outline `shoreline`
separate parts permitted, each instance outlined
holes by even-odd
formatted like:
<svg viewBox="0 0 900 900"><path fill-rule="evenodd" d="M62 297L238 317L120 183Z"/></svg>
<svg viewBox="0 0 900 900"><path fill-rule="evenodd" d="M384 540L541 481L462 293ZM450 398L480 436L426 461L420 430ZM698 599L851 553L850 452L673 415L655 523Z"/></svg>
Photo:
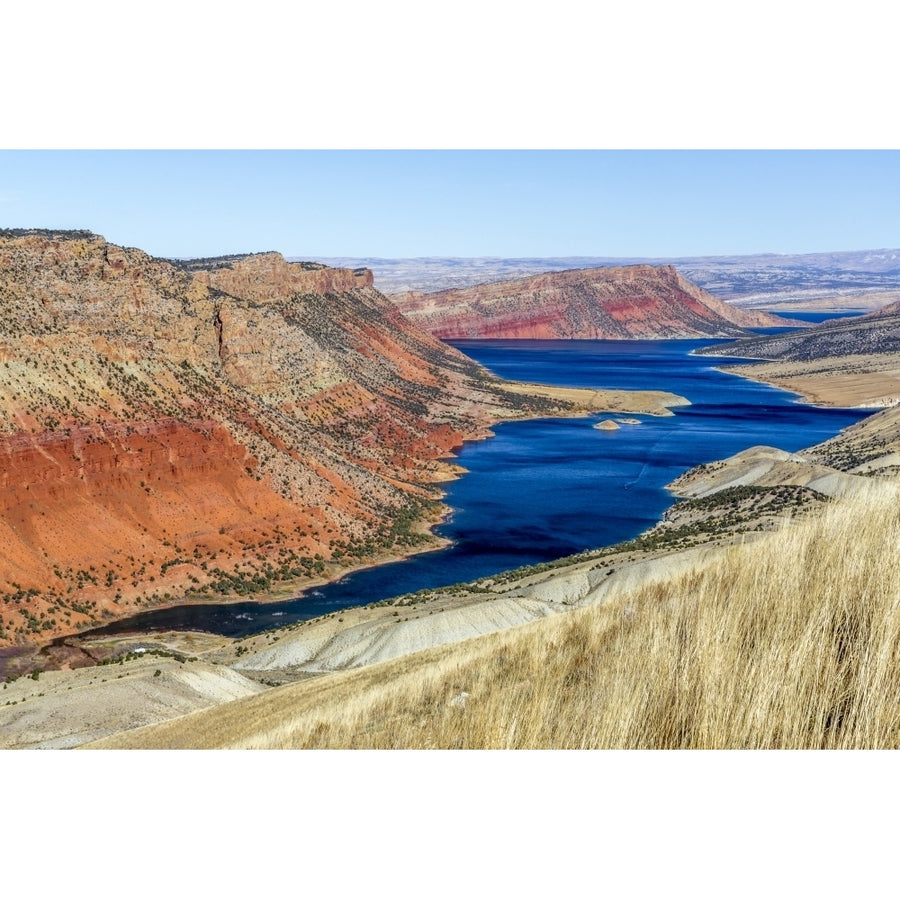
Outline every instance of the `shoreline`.
<svg viewBox="0 0 900 900"><path fill-rule="evenodd" d="M587 405L581 408L507 417L496 417L484 434L464 439L463 444L448 455L434 460L439 466L438 474L432 483L438 485L452 482L468 474L468 469L452 463L465 444L478 443L496 437L492 429L495 425L548 418L586 418L595 413L619 414L627 412L660 416L673 415L661 401L664 397L671 400L670 406L690 406L690 401L683 397L665 391L629 391L610 389L573 388L522 382L505 382L505 386L514 385L547 391L540 396L572 402L570 395L576 393L587 397L620 400L628 395L653 395L651 400L641 397L645 405L637 408L640 404L626 404L624 409L605 403L596 408ZM176 608L182 606L229 605L246 602L267 604L289 599L302 599L294 594L337 582L350 574L409 559L413 557L446 549L453 545L453 541L435 534L434 529L447 521L454 510L442 503L447 493L441 489L441 512L431 521L424 519L418 523L419 533L427 535L432 545L395 554L386 553L371 560L342 568L331 575L282 583L283 589L273 589L254 597L208 596L186 598L180 602L170 602L141 611L146 612ZM528 394L529 390L510 390L511 393ZM86 635L88 631L76 633L67 637Z"/></svg>
<svg viewBox="0 0 900 900"><path fill-rule="evenodd" d="M796 403L800 403L822 409L831 408L844 408L855 409L858 407L838 407L824 403L819 403L815 402L809 397L797 391L794 391L782 385L766 379L745 374L737 370L740 367L713 366L713 370L723 374L728 374L760 384L764 384L777 389L785 391L786 393L793 394L795 398L792 402Z"/></svg>
<svg viewBox="0 0 900 900"><path fill-rule="evenodd" d="M0 682L10 674L25 675L36 668L43 672L74 668L63 663L54 666L52 659L42 657L55 649L67 648L73 651L79 651L87 658L94 659L83 648L83 644L104 641L154 640L157 632L139 628L118 633L104 633L105 629L146 614L185 607L230 606L247 603L263 606L294 600L302 601L304 594L319 587L337 583L353 573L407 560L415 556L446 550L453 542L432 533L434 544L420 549L412 549L400 555L388 555L341 569L329 577L321 576L310 581L304 580L281 582L282 586L248 597L225 595L214 596L202 595L182 598L144 609L132 614L85 630L59 635L39 644L0 646ZM175 631L185 636L199 634L218 637L228 641L232 639L214 632L187 629L183 631L169 628L164 631ZM18 661L31 661L31 669L26 668L20 673L13 671L22 667L14 664ZM448 513L428 528L436 527L446 519ZM85 665L98 665L97 660Z"/></svg>
<svg viewBox="0 0 900 900"><path fill-rule="evenodd" d="M153 634L153 632L138 630L106 635L97 633L116 624L149 613L182 607L224 606L248 603L267 605L292 600L302 600L304 594L319 587L336 583L353 573L407 560L415 556L446 550L454 542L433 532L452 515L453 510L442 502L447 493L440 488L441 513L431 520L423 519L415 526L419 533L428 535L428 546L410 548L399 554L384 553L371 560L340 568L327 576L283 582L278 586L250 597L226 595L215 596L191 594L142 609L85 630L58 635L38 644L0 646L0 679L9 673L9 662L16 659L37 659L52 648L63 647L78 648L81 642L108 638L112 640ZM665 391L628 391L616 389L577 388L517 381L503 381L501 389L512 395L538 396L570 405L567 409L548 410L530 415L514 409L508 416L493 414L484 431L464 439L462 444L447 455L431 461L436 467L434 486L454 481L468 473L466 469L452 462L465 444L479 442L495 437L492 427L500 424L549 418L586 418L597 413L621 414L632 413L659 416L674 416L669 407L691 405L687 398ZM61 668L48 665L45 669Z"/></svg>
<svg viewBox="0 0 900 900"><path fill-rule="evenodd" d="M857 370L853 372L842 371L836 366L834 371L822 375L821 362L791 364L775 360L764 360L749 357L745 365L712 366L715 371L732 375L782 390L796 396L795 402L822 409L870 410L876 411L900 406L900 366L897 376L878 371ZM804 372L804 367L814 365L821 367L814 373ZM761 367L770 367L775 370L772 374L765 370L761 372ZM741 371L756 366L753 372Z"/></svg>

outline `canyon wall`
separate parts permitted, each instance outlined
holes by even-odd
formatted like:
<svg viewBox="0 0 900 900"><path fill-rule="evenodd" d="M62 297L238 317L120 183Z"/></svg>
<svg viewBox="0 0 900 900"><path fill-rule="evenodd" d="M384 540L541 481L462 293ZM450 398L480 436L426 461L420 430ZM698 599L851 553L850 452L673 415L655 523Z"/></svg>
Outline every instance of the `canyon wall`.
<svg viewBox="0 0 900 900"><path fill-rule="evenodd" d="M741 336L750 328L788 324L772 314L736 309L686 280L672 266L637 265L550 272L530 277L432 293L411 292L391 297L408 318L441 339L491 338L544 339L638 339Z"/></svg>
<svg viewBox="0 0 900 900"><path fill-rule="evenodd" d="M303 584L353 565L396 556L431 543L426 525L440 515L438 482L449 473L444 458L465 440L483 437L496 418L529 411L528 398L511 399L485 370L414 325L372 287L371 272L288 262L274 252L215 261L168 262L86 232L0 231L0 627L0 646L41 641L157 605L209 596L256 596L284 583Z"/></svg>

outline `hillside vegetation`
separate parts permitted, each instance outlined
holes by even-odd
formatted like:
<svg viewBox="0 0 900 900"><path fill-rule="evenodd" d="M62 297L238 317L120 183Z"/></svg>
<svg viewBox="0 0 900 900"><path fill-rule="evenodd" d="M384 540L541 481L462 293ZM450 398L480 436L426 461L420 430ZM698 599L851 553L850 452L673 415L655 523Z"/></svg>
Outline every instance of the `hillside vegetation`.
<svg viewBox="0 0 900 900"><path fill-rule="evenodd" d="M173 747L394 748L890 748L900 745L900 500L894 484L874 480L871 489L831 502L821 516L796 521L749 544L727 548L690 573L648 581L602 605L574 610L518 628L356 670L290 685L155 726L111 737L96 746Z"/></svg>
<svg viewBox="0 0 900 900"><path fill-rule="evenodd" d="M805 362L852 356L871 356L881 354L896 354L900 347L900 304L892 303L856 318L827 321L804 331L794 331L783 334L752 337L731 343L702 348L696 351L700 355L731 355L745 358Z"/></svg>

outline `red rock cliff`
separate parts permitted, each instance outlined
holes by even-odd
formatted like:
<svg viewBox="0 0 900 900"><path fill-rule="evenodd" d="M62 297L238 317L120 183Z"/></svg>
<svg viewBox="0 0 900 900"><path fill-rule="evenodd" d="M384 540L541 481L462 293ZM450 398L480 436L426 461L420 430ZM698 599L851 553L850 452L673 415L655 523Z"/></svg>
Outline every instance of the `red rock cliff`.
<svg viewBox="0 0 900 900"><path fill-rule="evenodd" d="M278 253L250 256L209 267L169 262L113 245L90 233L0 232L0 576L0 645L33 642L184 597L257 595L286 580L308 580L344 565L407 552L425 539L414 524L435 515L440 460L466 439L481 436L510 397L492 391L493 380L475 364L414 325L372 287L371 272L286 263Z"/></svg>
<svg viewBox="0 0 900 900"><path fill-rule="evenodd" d="M672 266L639 265L564 271L428 294L414 292L391 297L408 318L441 339L486 338L573 339L641 339L708 336L719 337L746 334L745 328L784 324L775 316L731 307L680 276Z"/></svg>

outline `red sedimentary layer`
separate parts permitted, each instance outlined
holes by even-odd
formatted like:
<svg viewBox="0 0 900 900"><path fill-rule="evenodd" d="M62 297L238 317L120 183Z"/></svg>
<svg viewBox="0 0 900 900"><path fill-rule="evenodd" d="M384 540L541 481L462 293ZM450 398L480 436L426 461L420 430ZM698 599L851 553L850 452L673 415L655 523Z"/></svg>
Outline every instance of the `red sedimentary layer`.
<svg viewBox="0 0 900 900"><path fill-rule="evenodd" d="M0 442L0 541L3 547L0 575L6 594L38 593L6 603L6 630L16 628L17 613L41 628L27 635L45 637L93 623L106 614L121 615L147 602L151 587L161 600L191 584L209 581L209 567L251 558L246 549L264 533L284 532L289 537L278 544L310 556L326 547L323 539L296 533L312 529L314 516L255 479L256 460L216 421L188 423L162 420L156 422L73 428L70 437L54 433L9 436Z"/></svg>
<svg viewBox="0 0 900 900"><path fill-rule="evenodd" d="M547 273L525 278L427 294L412 292L391 297L406 316L441 339L488 338L580 339L663 338L703 336L730 336L744 334L746 328L782 324L781 320L771 314L742 310L729 306L680 276L672 266L637 265Z"/></svg>

